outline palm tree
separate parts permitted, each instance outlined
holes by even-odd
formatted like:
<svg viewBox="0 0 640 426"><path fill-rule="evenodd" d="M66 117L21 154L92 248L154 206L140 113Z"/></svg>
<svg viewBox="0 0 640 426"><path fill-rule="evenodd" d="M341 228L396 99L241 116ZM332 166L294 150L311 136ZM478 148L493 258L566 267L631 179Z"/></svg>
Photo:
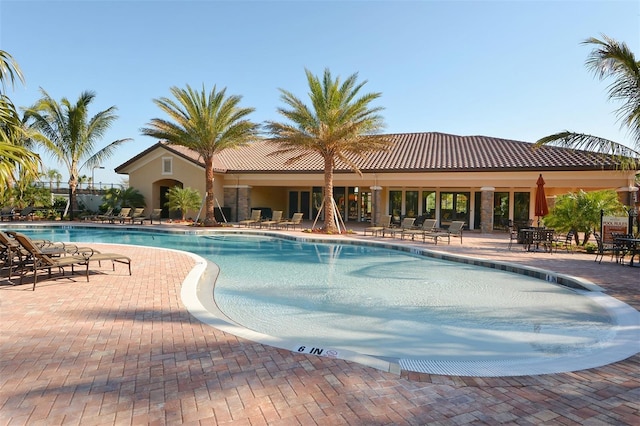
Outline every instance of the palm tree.
<svg viewBox="0 0 640 426"><path fill-rule="evenodd" d="M171 211L181 211L181 220L185 222L186 216L186 212L189 210L194 210L199 208L201 204L201 197L198 191L189 187L185 188L182 188L178 186L173 186L167 193L167 197L168 201L164 205Z"/></svg>
<svg viewBox="0 0 640 426"><path fill-rule="evenodd" d="M212 226L217 223L214 214L214 192L213 187L214 173L213 156L225 149L237 147L245 144L257 137L259 126L246 118L255 109L238 107L242 97L234 95L226 97L226 87L217 92L215 86L208 95L203 87L201 92L196 92L188 84L186 90L175 87L170 88L175 100L167 98L154 99L154 103L174 121L169 121L157 118L151 120L147 128L141 128L142 134L163 140L169 143L186 147L198 153L204 161L205 165L206 192L205 197L205 226Z"/></svg>
<svg viewBox="0 0 640 426"><path fill-rule="evenodd" d="M389 137L377 134L384 126L382 117L378 113L384 108L378 107L370 108L369 104L381 96L381 93L369 93L358 96L366 81L357 84L357 73L352 74L342 84L339 77L334 80L329 70L325 69L322 81L308 70L305 70L310 91L311 108L306 105L290 92L280 89L281 99L289 108L278 108L278 112L288 120L291 124L269 121L266 125L268 132L274 137L270 140L280 147L273 155L290 154L294 155L286 161L289 165L312 155L320 155L324 161L324 205L325 211L324 232L332 233L337 230L334 215L333 192L333 181L334 169L337 161L344 163L355 172L361 174L360 170L351 159L353 155L362 158L368 153L387 149L391 142Z"/></svg>
<svg viewBox="0 0 640 426"><path fill-rule="evenodd" d="M593 71L600 80L611 77L615 80L608 86L609 93L608 97L612 100L622 101L622 106L616 111L622 127L627 127L633 139L634 147L630 148L622 144L603 138L586 134L565 131L542 138L536 142L536 146L548 144L592 151L607 155L613 155L620 163L622 170L637 169L640 165L640 62L636 61L634 54L625 43L620 43L608 37L603 35L603 41L592 37L582 43L595 46L586 61L587 68Z"/></svg>
<svg viewBox="0 0 640 426"><path fill-rule="evenodd" d="M101 164L115 153L116 148L123 143L132 140L128 138L115 140L96 152L96 145L112 124L118 117L115 113L117 108L113 106L89 118L88 107L95 97L95 93L88 91L82 92L76 103L72 104L67 98L62 98L60 103L50 97L48 93L41 89L43 97L33 106L26 111L27 118L33 122L32 126L40 132L33 137L35 141L39 143L55 157L60 162L66 165L69 175L69 189L71 204L70 216L73 220L73 211L77 209L76 191L79 178L79 171L86 167L91 167Z"/></svg>
<svg viewBox="0 0 640 426"><path fill-rule="evenodd" d="M619 215L625 212L623 204L618 201L617 194L614 190L606 190L587 192L580 190L578 192L561 195L557 199L554 207L550 213L544 219L544 225L565 232L572 230L576 232L574 237L577 244L580 244L578 233L584 233L584 238L582 245L587 243L592 230L600 228L601 214L610 215Z"/></svg>
<svg viewBox="0 0 640 426"><path fill-rule="evenodd" d="M41 160L39 156L25 147L23 142L29 138L23 122L10 98L4 93L8 82L13 88L16 80L24 83L24 78L18 65L8 52L0 50L0 84L2 88L0 92L0 156L3 160L0 164L0 193L13 185L17 178L16 172L19 168L21 174L30 178L37 178Z"/></svg>

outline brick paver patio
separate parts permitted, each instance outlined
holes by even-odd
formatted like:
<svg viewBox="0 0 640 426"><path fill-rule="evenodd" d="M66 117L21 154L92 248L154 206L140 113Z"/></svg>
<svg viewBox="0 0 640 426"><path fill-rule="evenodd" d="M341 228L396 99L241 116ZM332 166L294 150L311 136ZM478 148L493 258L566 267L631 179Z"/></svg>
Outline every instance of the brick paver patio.
<svg viewBox="0 0 640 426"><path fill-rule="evenodd" d="M536 376L481 378L410 374L394 375L342 360L298 354L240 339L198 322L186 311L180 299L180 284L194 264L191 257L174 251L94 244L132 257L133 274L130 278L124 266L103 265L101 273L93 273L88 284L81 276L42 281L33 293L29 285L8 286L5 278L0 279L0 424L13 425L148 425L196 424L211 425L421 425L506 424L533 425L640 425L640 355L600 368L570 373ZM450 246L438 244L440 250L513 261L584 277L605 288L608 293L638 309L640 305L640 269L618 265L606 258L601 264L593 263L593 255L525 253L519 249L508 251L506 235L465 234L463 246L453 240Z"/></svg>

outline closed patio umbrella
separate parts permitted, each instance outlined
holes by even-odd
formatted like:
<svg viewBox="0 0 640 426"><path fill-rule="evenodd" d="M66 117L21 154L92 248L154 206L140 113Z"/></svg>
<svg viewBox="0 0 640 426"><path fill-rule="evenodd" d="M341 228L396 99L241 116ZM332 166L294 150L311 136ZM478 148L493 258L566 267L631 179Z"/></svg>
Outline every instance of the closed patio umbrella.
<svg viewBox="0 0 640 426"><path fill-rule="evenodd" d="M542 217L546 216L549 212L544 188L545 182L541 173L537 181L537 184L535 200L535 214L538 218L538 227L540 226L540 222Z"/></svg>

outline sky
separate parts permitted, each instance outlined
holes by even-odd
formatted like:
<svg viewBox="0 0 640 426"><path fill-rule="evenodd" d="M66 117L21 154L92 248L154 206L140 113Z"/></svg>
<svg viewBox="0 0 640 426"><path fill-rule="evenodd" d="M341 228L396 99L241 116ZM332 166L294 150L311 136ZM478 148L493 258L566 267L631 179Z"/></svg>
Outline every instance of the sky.
<svg viewBox="0 0 640 426"><path fill-rule="evenodd" d="M89 109L90 116L115 105L118 117L97 148L119 139L130 138L100 169L81 169L80 174L90 177L93 171L96 183L122 183L126 176L116 174L113 169L158 142L139 131L155 118L167 118L152 100L171 96L170 87L226 90L228 95L242 95L240 106L256 108L250 118L257 123L285 120L276 110L283 105L280 88L308 102L308 90L305 69L320 77L326 68L343 79L357 72L359 82L366 82L362 93L381 92L373 106L382 107L386 133L427 132L488 136L531 142L563 130L593 134L632 146L630 133L620 127L615 111L620 105L607 99L608 80L601 81L584 66L592 47L581 43L588 38L604 35L625 43L640 58L640 0L526 1L516 0L434 1L352 1L298 0L282 1L148 0L72 1L0 0L0 48L15 58L27 82L6 90L16 107L29 107L41 97L41 88L58 101L65 97L75 104L82 91L94 91L96 96ZM44 164L68 177L65 167L43 152Z"/></svg>

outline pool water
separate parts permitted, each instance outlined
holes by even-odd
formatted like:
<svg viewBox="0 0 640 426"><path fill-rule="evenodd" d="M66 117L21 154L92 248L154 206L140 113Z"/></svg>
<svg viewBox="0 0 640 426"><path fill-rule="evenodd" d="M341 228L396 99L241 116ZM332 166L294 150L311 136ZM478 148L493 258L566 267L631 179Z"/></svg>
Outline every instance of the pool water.
<svg viewBox="0 0 640 426"><path fill-rule="evenodd" d="M231 320L254 331L294 342L311 342L318 347L329 347L387 359L422 359L456 361L481 360L512 360L585 354L606 348L615 335L615 322L606 309L582 292L522 275L454 262L449 262L380 247L349 244L308 243L272 237L230 234L216 235L183 235L90 228L24 230L31 237L60 241L116 243L170 248L192 252L218 264L221 271L215 286L214 297L219 309Z"/></svg>

